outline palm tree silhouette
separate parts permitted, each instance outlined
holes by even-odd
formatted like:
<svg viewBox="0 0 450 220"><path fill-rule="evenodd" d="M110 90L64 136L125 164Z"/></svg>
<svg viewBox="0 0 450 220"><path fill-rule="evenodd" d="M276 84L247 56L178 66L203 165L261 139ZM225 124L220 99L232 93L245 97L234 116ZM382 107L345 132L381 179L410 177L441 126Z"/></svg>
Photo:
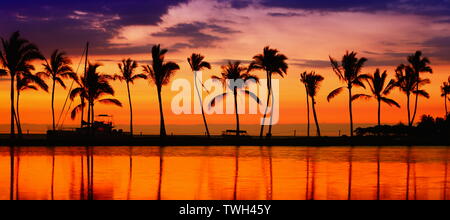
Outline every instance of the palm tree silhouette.
<svg viewBox="0 0 450 220"><path fill-rule="evenodd" d="M199 87L198 89L197 78L197 72L202 70L203 69L211 69L211 64L203 60L206 58L200 54L192 54L191 57L187 58L189 64L194 74L194 82L197 94L200 101L201 108L203 120L205 126L206 132L208 137L210 137L210 133L207 122L203 106L203 99Z"/></svg>
<svg viewBox="0 0 450 220"><path fill-rule="evenodd" d="M317 136L321 137L320 127L318 121L316 109L315 107L316 103L315 98L318 92L321 83L324 79L325 78L320 75L319 75L314 72L306 73L305 71L304 76L302 73L302 81L305 85L307 92L307 96L308 94L307 101L310 97L312 102L313 103L311 103L315 122L317 131ZM309 105L308 108L309 110Z"/></svg>
<svg viewBox="0 0 450 220"><path fill-rule="evenodd" d="M66 86L63 80L69 78L77 81L77 76L74 72L70 66L72 63L68 57L66 53L55 49L51 56L50 61L46 60L46 64L43 64L45 71L38 73L38 76L43 76L49 78L51 78L52 82L52 99L51 103L52 115L52 127L54 132L56 130L55 117L54 100L55 102L55 88L57 83L66 90Z"/></svg>
<svg viewBox="0 0 450 220"><path fill-rule="evenodd" d="M378 126L381 126L381 103L383 102L389 105L390 106L395 106L399 108L400 108L400 106L397 102L392 99L387 98L387 97L395 86L395 80L391 80L386 86L387 72L388 71L384 71L381 75L380 70L381 69L377 69L373 75L369 75L369 78L367 79L366 80L371 90L372 96L366 96L369 98L373 97L377 100L378 104Z"/></svg>
<svg viewBox="0 0 450 220"><path fill-rule="evenodd" d="M410 100L410 96L414 94L425 97L425 98L429 98L431 96L424 90L417 90L417 87L431 83L429 79L422 79L418 77L411 66L406 66L402 64L397 67L396 72L396 79L395 86L399 88L401 92L405 93L407 97L407 104L408 122L408 126L412 127L413 123L411 117Z"/></svg>
<svg viewBox="0 0 450 220"><path fill-rule="evenodd" d="M353 52L349 53L348 51L343 57L341 66L334 58L330 57L331 64L334 72L339 78L339 80L345 83L347 87L341 87L336 89L329 94L327 98L328 102L335 97L341 93L344 89L348 89L349 93L349 102L350 124L350 132L352 138L354 133L353 124L353 117L352 104L354 100L355 100L365 96L361 94L352 95L352 91L353 87L359 87L366 88L362 81L363 80L369 77L365 74L361 74L362 69L367 60L366 58L357 58L357 53Z"/></svg>
<svg viewBox="0 0 450 220"><path fill-rule="evenodd" d="M165 138L166 134L166 130L163 111L162 96L161 98L162 87L168 84L171 78L175 75L176 71L180 69L179 65L173 62L165 62L165 56L168 51L167 49L161 49L160 45L155 45L152 49L152 66L148 65L144 66L143 65L144 71L157 87L160 115L160 136Z"/></svg>
<svg viewBox="0 0 450 220"><path fill-rule="evenodd" d="M48 92L48 86L38 75L34 75L29 72L19 74L15 77L17 77L17 83L16 88L17 92L16 107L16 114L17 128L19 136L23 135L22 134L22 130L20 116L20 112L19 108L20 104L20 98L21 92L23 92L29 90L33 90L37 91L39 88L47 92Z"/></svg>
<svg viewBox="0 0 450 220"><path fill-rule="evenodd" d="M442 91L441 95L444 99L444 103L446 116L448 115L448 110L447 106L448 96L450 93L450 78L449 76L448 82L444 82L442 86L441 87L441 93Z"/></svg>
<svg viewBox="0 0 450 220"><path fill-rule="evenodd" d="M421 73L433 73L433 69L429 66L431 62L430 61L427 57L422 57L422 54L423 55L421 51L417 51L416 53L408 57L407 59L417 79L419 79ZM418 105L418 100L420 95L419 88L419 84L417 84L415 89L416 91L415 95L416 95L414 111L412 119L411 124L415 124L414 123L416 116Z"/></svg>
<svg viewBox="0 0 450 220"><path fill-rule="evenodd" d="M212 79L218 81L222 82L223 85L231 90L234 97L235 112L236 118L236 136L240 137L240 123L239 116L238 103L237 99L240 91L246 95L252 98L260 105L260 99L253 93L245 88L246 84L251 81L259 83L259 78L256 76L248 73L248 68L244 67L241 62L237 61L233 63L230 61L228 65L222 66L222 70L221 77L213 76ZM215 105L218 101L223 100L227 95L231 95L227 92L219 95L212 99L211 104L210 102L210 107Z"/></svg>
<svg viewBox="0 0 450 220"><path fill-rule="evenodd" d="M2 64L6 71L10 76L10 97L11 101L10 106L11 111L10 120L10 132L11 138L15 138L15 109L14 105L15 93L15 81L16 75L28 70L34 68L31 63L36 60L40 60L44 59L37 46L31 43L27 40L21 37L19 31L13 33L9 39L1 38L2 42L2 48L0 51L0 59Z"/></svg>
<svg viewBox="0 0 450 220"><path fill-rule="evenodd" d="M262 70L266 72L267 78L267 84L268 92L266 108L264 115L263 121L261 126L260 137L261 138L263 137L265 120L267 116L271 98L272 96L272 104L274 103L273 99L274 97L272 85L272 76L277 74L283 77L287 75L288 65L285 60L289 59L284 55L279 53L278 49L273 49L268 46L264 48L262 55L261 53L253 57L253 62L250 64L249 71L256 70ZM266 137L272 137L272 123L270 123L268 132ZM272 113L273 111L273 105L272 107Z"/></svg>
<svg viewBox="0 0 450 220"><path fill-rule="evenodd" d="M130 59L124 60L126 59L122 60L122 63L119 63L118 66L120 70L120 75L115 74L114 79L116 80L125 81L127 88L129 104L130 114L130 131L132 137L133 135L133 112L131 96L130 89L130 85L128 84L134 84L134 81L138 79L145 79L148 77L144 74L134 74L135 69L138 67L138 63L129 58Z"/></svg>
<svg viewBox="0 0 450 220"><path fill-rule="evenodd" d="M307 84L307 77L308 73L306 71L301 74L300 75L300 81L304 84L306 93L307 111L307 136L310 137L310 111L309 96Z"/></svg>
<svg viewBox="0 0 450 220"><path fill-rule="evenodd" d="M95 109L95 104L98 103L118 106L122 108L122 104L119 100L112 98L102 98L105 96L114 96L116 91L110 86L110 81L114 78L110 76L105 74L99 74L98 69L102 64L89 64L87 74L78 81L79 87L72 90L70 96L72 100L78 96L83 98L88 101L88 124L90 127L94 123ZM73 108L71 116L73 120L76 116L76 114L84 108L83 103Z"/></svg>

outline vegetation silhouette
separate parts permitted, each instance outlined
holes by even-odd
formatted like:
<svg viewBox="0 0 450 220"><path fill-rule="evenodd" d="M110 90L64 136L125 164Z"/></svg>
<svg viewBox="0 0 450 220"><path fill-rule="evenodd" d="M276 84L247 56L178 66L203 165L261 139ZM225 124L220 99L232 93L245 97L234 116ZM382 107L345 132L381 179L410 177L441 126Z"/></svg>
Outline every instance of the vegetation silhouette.
<svg viewBox="0 0 450 220"><path fill-rule="evenodd" d="M448 115L448 110L447 103L449 99L450 101L450 97L448 97L450 94L450 77L449 77L447 82L444 82L442 86L441 87L441 97L445 98L444 99L445 114Z"/></svg>
<svg viewBox="0 0 450 220"><path fill-rule="evenodd" d="M361 94L352 95L352 89L355 87L359 87L366 88L362 80L368 79L369 76L361 73L365 63L367 62L367 58L357 58L357 52L352 52L348 52L343 56L341 64L338 63L338 61L331 57L330 58L331 64L334 72L338 77L340 81L346 84L346 86L338 88L333 91L328 95L327 100L329 101L334 98L341 93L346 89L348 89L349 95L349 102L350 124L350 132L352 138L354 136L353 121L353 110L352 105L355 100L365 97L365 95Z"/></svg>
<svg viewBox="0 0 450 220"><path fill-rule="evenodd" d="M189 63L194 75L194 83L197 95L199 99L200 103L203 120L208 138L211 136L205 114L203 104L203 98L200 91L198 84L197 72L202 70L205 69L211 69L211 64L208 62L204 61L205 57L200 54L196 54L194 53L188 58L187 59L188 63ZM202 89L201 89L203 92L203 82L199 82L202 84Z"/></svg>
<svg viewBox="0 0 450 220"><path fill-rule="evenodd" d="M423 55L421 51L417 51L416 53L408 57L407 59L415 76L417 81L420 81L420 75L423 73L433 73L433 69L429 66L431 62L430 61L427 57L422 57L422 54ZM421 84L417 83L416 85L415 92L416 99L415 100L414 111L413 116L411 120L411 124L414 124L415 119L417 113L419 96L423 96L422 92L420 89Z"/></svg>
<svg viewBox="0 0 450 220"><path fill-rule="evenodd" d="M310 111L309 96L307 82L307 77L308 73L306 71L300 74L300 82L304 84L305 88L306 95L307 111L307 137L310 137Z"/></svg>
<svg viewBox="0 0 450 220"><path fill-rule="evenodd" d="M2 47L0 51L0 59L3 66L10 77L10 115L10 136L12 139L15 138L15 109L14 105L15 101L15 85L16 76L22 73L30 70L34 70L34 66L30 63L37 60L43 60L44 58L36 45L21 37L20 32L17 31L12 34L9 39L1 38L2 43Z"/></svg>
<svg viewBox="0 0 450 220"><path fill-rule="evenodd" d="M54 101L55 103L55 93L56 83L57 83L66 90L66 86L63 80L69 78L76 81L78 77L77 76L72 69L70 65L72 64L71 60L68 57L66 53L58 50L54 50L49 61L45 59L46 63L42 66L44 66L45 71L38 73L38 76L43 77L50 78L52 81L52 99L51 103L52 115L52 125L53 131L56 131L55 114Z"/></svg>
<svg viewBox="0 0 450 220"><path fill-rule="evenodd" d="M259 78L256 76L248 73L248 68L244 67L239 61L233 63L230 61L227 66L222 66L222 71L221 76L213 76L212 79L219 81L227 88L231 91L234 98L234 103L236 119L236 136L240 136L241 132L240 127L239 111L238 106L238 100L237 100L239 93L237 92L241 92L255 100L260 105L260 100L257 95L246 89L247 82L254 82L259 83ZM215 106L217 102L223 100L226 96L231 94L228 91L213 98L210 104L210 108L211 107Z"/></svg>
<svg viewBox="0 0 450 220"><path fill-rule="evenodd" d="M138 79L147 79L147 76L144 74L135 74L135 71L138 67L138 63L130 58L126 59L122 59L122 63L117 64L120 70L120 74L118 74L114 75L114 80L116 80L125 81L127 88L128 99L129 103L130 119L130 133L132 137L133 135L133 111L131 95L130 88L130 84L134 84L134 81Z"/></svg>
<svg viewBox="0 0 450 220"><path fill-rule="evenodd" d="M394 100L387 97L390 93L395 87L395 81L393 80L386 84L387 80L387 71L385 71L381 74L379 69L377 69L373 75L369 75L366 81L370 88L372 95L368 95L365 97L370 98L374 98L377 100L378 104L378 126L381 126L381 104L382 102L387 104L390 106L394 106L400 108L400 105Z"/></svg>
<svg viewBox="0 0 450 220"><path fill-rule="evenodd" d="M313 72L307 73L305 72L301 74L301 80L305 85L307 92L307 103L309 103L309 98L311 98L311 103L312 109L317 131L317 136L321 137L321 133L317 115L316 108L316 96L320 87L321 82L324 80L324 77ZM309 119L309 104L308 106L308 121ZM308 130L309 130L309 123L308 125ZM309 131L308 131L308 135L309 135Z"/></svg>
<svg viewBox="0 0 450 220"><path fill-rule="evenodd" d="M430 98L430 95L424 90L417 90L417 88L430 83L430 79L421 79L414 71L412 67L401 64L397 67L396 72L396 85L400 90L402 92L406 94L407 98L407 106L408 122L408 126L413 126L413 121L411 117L410 100L411 95L416 94L422 96L426 98Z"/></svg>
<svg viewBox="0 0 450 220"><path fill-rule="evenodd" d="M162 87L168 84L171 79L180 68L177 63L171 62L165 62L165 56L169 50L165 49L161 49L161 45L155 45L152 49L152 65L147 65L143 66L145 72L147 76L147 78L151 79L157 88L159 104L160 116L160 137L166 137L166 130L163 110L162 97L161 98Z"/></svg>
<svg viewBox="0 0 450 220"><path fill-rule="evenodd" d="M287 76L288 65L286 61L288 59L285 55L280 53L277 49L273 49L268 46L263 49L263 53L254 56L249 68L249 71L258 70L262 70L266 72L268 93L267 96L267 102L260 133L260 138L263 137L265 122L268 113L268 109L271 102L272 97L272 103L271 114L273 111L274 95L272 85L272 79L273 75L278 75L282 77ZM270 122L269 130L266 136L270 138L272 135L272 124ZM272 122L272 113L271 115L271 122Z"/></svg>

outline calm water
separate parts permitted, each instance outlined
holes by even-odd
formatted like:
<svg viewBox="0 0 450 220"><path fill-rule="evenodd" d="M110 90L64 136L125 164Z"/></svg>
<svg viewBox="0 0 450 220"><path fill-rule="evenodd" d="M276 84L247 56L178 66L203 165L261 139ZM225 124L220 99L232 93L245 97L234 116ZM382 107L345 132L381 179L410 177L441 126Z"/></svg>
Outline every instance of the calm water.
<svg viewBox="0 0 450 220"><path fill-rule="evenodd" d="M318 148L294 147L108 147L49 148L39 147L13 148L0 147L0 199L74 199L169 199L222 199L229 200L238 199L247 200L314 199L318 200L333 199L345 200L370 199L398 199L402 200L427 199L435 199L444 200L450 198L448 176L448 165L450 157L450 148L442 147L417 147L361 148L340 147Z"/></svg>

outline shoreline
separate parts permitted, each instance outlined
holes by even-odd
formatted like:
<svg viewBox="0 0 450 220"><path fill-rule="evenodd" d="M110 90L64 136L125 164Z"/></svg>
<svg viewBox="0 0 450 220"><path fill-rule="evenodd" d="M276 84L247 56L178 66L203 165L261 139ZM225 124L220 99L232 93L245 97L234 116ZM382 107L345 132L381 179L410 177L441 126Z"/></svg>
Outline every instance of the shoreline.
<svg viewBox="0 0 450 220"><path fill-rule="evenodd" d="M450 139L447 137L431 137L427 138L419 137L376 137L372 136L356 137L283 137L279 136L268 139L267 138L261 139L258 137L233 137L213 136L210 138L203 136L168 136L164 138L157 136L134 136L133 138L124 136L119 137L107 136L85 137L76 136L72 137L54 137L48 140L46 135L23 135L22 139L17 139L11 140L7 134L0 134L0 146L53 146L58 147L69 146L281 146L304 147L308 146L315 147L346 146L450 146Z"/></svg>

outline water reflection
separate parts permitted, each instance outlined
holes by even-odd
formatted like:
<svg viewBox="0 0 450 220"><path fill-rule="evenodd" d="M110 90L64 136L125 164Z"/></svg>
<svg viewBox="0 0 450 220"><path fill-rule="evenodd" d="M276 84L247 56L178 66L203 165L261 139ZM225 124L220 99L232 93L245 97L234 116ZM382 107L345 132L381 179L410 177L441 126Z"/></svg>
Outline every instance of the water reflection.
<svg viewBox="0 0 450 220"><path fill-rule="evenodd" d="M342 200L389 200L393 199L408 200L436 199L445 201L448 197L448 177L449 147L373 147L331 147L327 148L285 147L240 147L69 147L61 148L39 147L0 147L0 199L5 200L51 199L92 200L113 199L134 200L138 199L161 200L181 199L268 200L290 199L311 200L337 199Z"/></svg>

